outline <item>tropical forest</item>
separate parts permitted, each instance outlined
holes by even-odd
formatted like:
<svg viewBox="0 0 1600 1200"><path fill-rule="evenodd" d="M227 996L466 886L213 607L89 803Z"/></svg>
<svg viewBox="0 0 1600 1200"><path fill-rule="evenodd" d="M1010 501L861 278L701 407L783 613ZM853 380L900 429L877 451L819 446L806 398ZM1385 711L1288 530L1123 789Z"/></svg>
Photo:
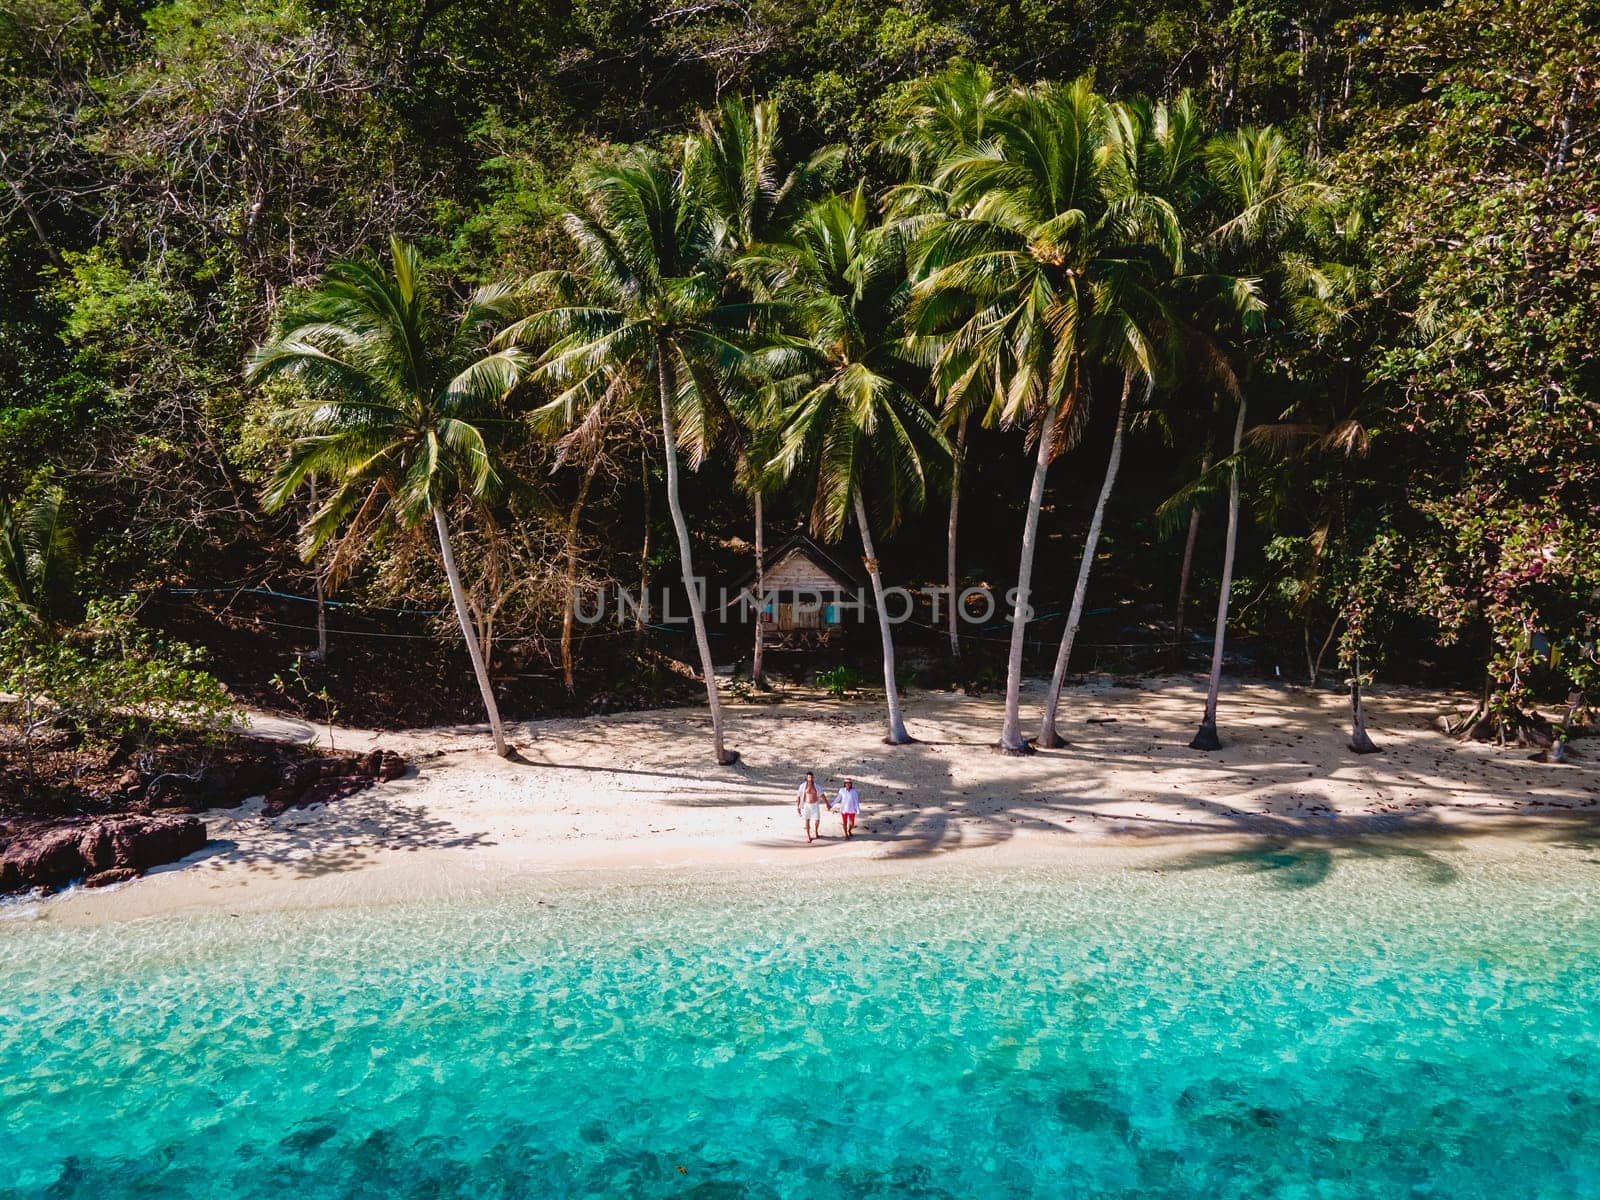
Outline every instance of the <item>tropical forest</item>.
<svg viewBox="0 0 1600 1200"><path fill-rule="evenodd" d="M6 787L55 795L90 747L149 746L259 705L382 728L482 721L503 754L503 722L683 704L708 706L712 758L731 762L718 692L758 696L779 679L880 692L890 742L908 742L901 691L954 688L999 699L992 743L1014 755L1055 744L1083 673L1188 673L1209 684L1194 714L1197 749L1224 745L1229 680L1249 677L1341 692L1349 710L1325 735L1370 750L1362 703L1389 685L1444 685L1465 697L1440 723L1454 736L1565 751L1600 671L1600 381L1591 328L1600 304L1594 5L1470 0L1439 4L1030 4L497 2L131 4L9 0L0 16L0 660L7 702ZM797 645L729 615L724 582L763 604L763 557L798 535L842 564L862 598L841 637ZM583 596L620 599L597 620Z"/></svg>
<svg viewBox="0 0 1600 1200"><path fill-rule="evenodd" d="M1600 1198L1600 0L0 0L0 1200L586 1198L665 1200L1298 1200Z"/></svg>

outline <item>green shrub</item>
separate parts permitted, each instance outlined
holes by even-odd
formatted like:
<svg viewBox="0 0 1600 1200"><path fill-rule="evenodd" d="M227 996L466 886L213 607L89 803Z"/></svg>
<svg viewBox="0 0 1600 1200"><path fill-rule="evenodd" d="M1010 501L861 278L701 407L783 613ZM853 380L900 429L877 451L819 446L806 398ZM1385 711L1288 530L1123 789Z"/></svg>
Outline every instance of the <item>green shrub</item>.
<svg viewBox="0 0 1600 1200"><path fill-rule="evenodd" d="M14 694L19 726L26 743L50 728L71 730L83 743L109 745L135 734L154 743L185 729L198 728L223 734L243 721L222 684L200 666L201 652L182 643L166 641L136 621L137 601L131 597L90 601L83 623L61 632L50 631L26 621L15 621L0 629L0 690Z"/></svg>
<svg viewBox="0 0 1600 1200"><path fill-rule="evenodd" d="M851 667L842 664L831 668L817 671L815 677L816 683L823 688L834 698L845 698L855 691L861 683L860 673Z"/></svg>

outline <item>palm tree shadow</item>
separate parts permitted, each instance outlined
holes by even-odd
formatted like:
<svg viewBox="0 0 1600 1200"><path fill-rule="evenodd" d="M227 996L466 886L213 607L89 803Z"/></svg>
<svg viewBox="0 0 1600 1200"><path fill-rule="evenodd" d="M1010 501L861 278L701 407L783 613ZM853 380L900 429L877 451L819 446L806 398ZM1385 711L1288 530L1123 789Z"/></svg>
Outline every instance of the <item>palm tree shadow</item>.
<svg viewBox="0 0 1600 1200"><path fill-rule="evenodd" d="M1463 847L1460 840L1434 830L1415 830L1404 832L1388 832L1379 837L1302 837L1294 840L1272 839L1258 845L1193 850L1144 869L1159 872L1221 871L1266 877L1275 889L1291 891L1311 889L1327 882L1341 863L1362 860L1399 860L1413 865L1421 882L1436 887L1448 887L1459 881L1460 873L1439 852Z"/></svg>

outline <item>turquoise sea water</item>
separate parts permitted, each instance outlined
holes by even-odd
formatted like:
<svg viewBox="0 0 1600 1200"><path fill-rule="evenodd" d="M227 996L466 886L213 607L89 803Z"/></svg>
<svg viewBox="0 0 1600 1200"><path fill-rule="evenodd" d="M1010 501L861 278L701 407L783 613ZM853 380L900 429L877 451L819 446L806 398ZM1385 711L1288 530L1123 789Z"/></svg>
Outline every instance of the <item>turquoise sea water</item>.
<svg viewBox="0 0 1600 1200"><path fill-rule="evenodd" d="M528 879L481 896L336 911L221 913L71 929L20 919L0 923L0 1197L693 1197L1600 1197L1600 868L1590 852L1554 849L1501 861L1471 853L1352 855L1324 851L1145 855L1118 867L684 874Z"/></svg>

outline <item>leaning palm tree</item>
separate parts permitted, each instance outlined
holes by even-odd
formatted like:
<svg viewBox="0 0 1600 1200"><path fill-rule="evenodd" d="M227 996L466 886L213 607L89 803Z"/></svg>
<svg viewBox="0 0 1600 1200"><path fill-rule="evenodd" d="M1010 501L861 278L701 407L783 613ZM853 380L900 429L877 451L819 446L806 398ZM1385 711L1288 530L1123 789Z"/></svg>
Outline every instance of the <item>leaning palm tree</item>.
<svg viewBox="0 0 1600 1200"><path fill-rule="evenodd" d="M1106 509L1120 469L1130 407L1130 396L1137 376L1133 369L1125 370L1113 431L1113 437L1103 480L1086 534L1073 593L1045 701L1038 746L1055 749L1066 744L1056 728L1061 694L1085 605L1089 580L1097 551ZM1144 402L1147 406L1154 386L1154 374L1145 373Z"/></svg>
<svg viewBox="0 0 1600 1200"><path fill-rule="evenodd" d="M0 614L51 637L68 618L74 599L73 583L77 562L76 544L64 515L64 491L52 486L27 503L12 505L0 498Z"/></svg>
<svg viewBox="0 0 1600 1200"><path fill-rule="evenodd" d="M888 215L912 232L938 219L958 216L949 187L942 186L941 166L959 156L969 154L983 142L992 120L1002 114L1007 95L984 66L966 63L915 83L896 106L879 147L900 165L905 178L888 192ZM975 388L963 394L944 416L946 428L954 430L946 537L947 637L952 658L960 658L958 542L961 489L966 460L969 428L982 399Z"/></svg>
<svg viewBox="0 0 1600 1200"><path fill-rule="evenodd" d="M495 413L524 373L525 355L515 348L494 348L491 343L512 315L513 292L503 285L478 288L453 322L440 311L440 298L424 279L417 250L395 238L388 268L354 260L335 264L314 291L280 318L278 335L255 350L246 364L250 380L291 375L306 386L279 416L291 438L284 461L270 481L263 500L268 511L284 507L313 474L333 489L306 523L302 552L309 560L344 527L346 540L355 541L383 513L400 528L413 528L432 518L454 608L490 725L497 755L508 755L503 726L455 557L449 518L450 500L461 491L480 501L495 494L503 482L489 446Z"/></svg>
<svg viewBox="0 0 1600 1200"><path fill-rule="evenodd" d="M918 250L919 333L936 335L953 306L971 312L944 335L935 370L946 409L961 403L972 388L989 397L1002 423L1025 426L1034 446L1034 461L1021 547L1009 650L1004 718L996 750L1014 755L1032 752L1020 729L1020 693L1038 523L1049 465L1061 450L1077 441L1088 411L1089 378L1098 328L1116 324L1112 310L1133 314L1160 307L1146 281L1151 253L1176 256L1180 234L1168 225L1162 247L1134 233L1138 222L1108 187L1105 174L1106 104L1083 79L1067 86L1040 85L1017 94L991 126L991 140L942 166L938 180L951 191L956 215L933 221Z"/></svg>
<svg viewBox="0 0 1600 1200"><path fill-rule="evenodd" d="M819 202L798 222L789 245L770 248L760 259L780 301L806 341L797 357L798 373L781 384L795 393L784 413L780 457L786 475L804 474L813 484L812 526L821 536L837 537L853 514L861 537L865 566L873 589L882 647L889 745L913 741L905 727L896 677L894 644L868 502L880 512L885 532L893 530L904 513L919 507L925 496L925 446L944 444L935 420L912 391L919 372L909 360L902 321L909 299L903 243L894 228L873 224L863 187L852 194Z"/></svg>
<svg viewBox="0 0 1600 1200"><path fill-rule="evenodd" d="M698 129L686 141L684 163L685 187L709 220L715 256L728 267L760 246L782 242L807 206L824 194L843 157L843 148L832 144L799 161L790 161L781 138L778 105L773 101L751 102L734 96L725 98L714 113L701 113ZM733 420L725 424L733 443L736 484L752 503L754 530L756 620L753 633L751 683L764 689L765 623L759 618L765 603L764 575L765 506L781 482L781 476L769 468L776 451L770 408L759 385L742 386L731 399ZM762 279L733 270L723 273L729 302L751 299L763 286Z"/></svg>
<svg viewBox="0 0 1600 1200"><path fill-rule="evenodd" d="M1126 301L1101 304L1089 324L1098 356L1122 367L1123 381L1105 474L1089 525L1072 596L1046 698L1038 745L1049 748L1064 745L1056 726L1061 693L1080 625L1105 513L1120 468L1135 376L1143 375L1146 407L1155 386L1156 336L1169 343L1172 319L1166 311L1167 293L1179 285L1182 262L1182 215L1198 191L1193 178L1199 174L1200 121L1187 93L1168 105L1135 100L1108 105L1101 166L1111 209L1123 223L1130 262L1144 264L1139 287L1126 299L1144 302L1144 312L1129 308ZM1141 257L1134 246L1142 239L1149 247Z"/></svg>
<svg viewBox="0 0 1600 1200"><path fill-rule="evenodd" d="M656 152L636 147L616 162L591 164L582 171L582 204L565 212L561 223L577 254L574 268L544 273L533 282L551 300L543 309L507 330L506 344L529 339L545 348L537 376L560 391L536 416L572 421L601 400L617 371L634 368L655 379L663 440L667 494L712 723L714 754L718 764L733 764L739 756L724 746L723 724L699 581L694 571L690 533L679 496L680 448L688 452L691 466L697 466L711 445L725 407L721 393L748 361L738 339L750 329L756 309L747 303L729 303L714 228L704 207L695 202L681 173Z"/></svg>
<svg viewBox="0 0 1600 1200"><path fill-rule="evenodd" d="M1206 147L1206 161L1219 208L1219 220L1206 247L1221 269L1234 276L1254 275L1267 279L1269 287L1281 278L1286 245L1314 207L1326 203L1331 195L1326 186L1299 171L1284 135L1270 128L1242 130L1215 138ZM1190 748L1207 751L1221 750L1217 714L1240 511L1240 483L1248 394L1240 390L1228 467L1229 489L1228 517L1207 695L1202 720ZM1256 311L1245 328L1258 330L1264 327L1263 311ZM1243 378L1247 384L1251 374L1247 362Z"/></svg>

